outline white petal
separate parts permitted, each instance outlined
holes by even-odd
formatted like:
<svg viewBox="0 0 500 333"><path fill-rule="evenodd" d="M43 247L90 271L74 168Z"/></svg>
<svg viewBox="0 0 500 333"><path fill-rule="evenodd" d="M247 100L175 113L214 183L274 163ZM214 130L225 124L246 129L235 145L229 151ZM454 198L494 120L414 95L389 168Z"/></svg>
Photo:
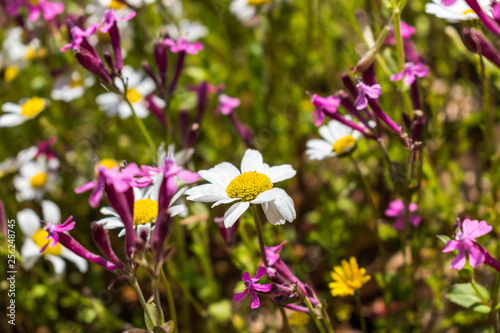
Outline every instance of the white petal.
<svg viewBox="0 0 500 333"><path fill-rule="evenodd" d="M19 105L11 102L7 102L2 105L1 110L4 112L21 113L22 109L23 108Z"/></svg>
<svg viewBox="0 0 500 333"><path fill-rule="evenodd" d="M275 188L277 195L277 197L274 201L265 203L262 206L267 218L268 218L269 222L276 225L280 224L284 224L286 221L291 222L296 218L296 214L293 201L284 190Z"/></svg>
<svg viewBox="0 0 500 333"><path fill-rule="evenodd" d="M240 202L231 206L224 216L224 224L226 228L230 228L243 213L249 208L250 204L249 202Z"/></svg>
<svg viewBox="0 0 500 333"><path fill-rule="evenodd" d="M268 202L261 205L268 221L273 224L276 225L281 225L286 223L286 221L280 213L277 208L274 202Z"/></svg>
<svg viewBox="0 0 500 333"><path fill-rule="evenodd" d="M268 169L265 173L270 179L272 183L274 183L289 179L295 176L296 172L291 165L287 164L285 165L275 166Z"/></svg>
<svg viewBox="0 0 500 333"><path fill-rule="evenodd" d="M17 218L19 226L24 234L28 237L32 237L37 231L41 229L41 225L39 216L31 209L27 208L22 210L17 213Z"/></svg>
<svg viewBox="0 0 500 333"><path fill-rule="evenodd" d="M44 200L41 204L42 206L43 218L45 222L48 222L54 224L59 224L61 221L61 213L59 207L53 202L48 200Z"/></svg>
<svg viewBox="0 0 500 333"><path fill-rule="evenodd" d="M32 268L41 256L39 253L38 255L30 257L24 258L23 264L22 265L24 269L29 270Z"/></svg>
<svg viewBox="0 0 500 333"><path fill-rule="evenodd" d="M111 217L109 218L105 218L98 221L96 223L104 225L104 228L109 230L117 228L124 228L124 224L119 218L115 217Z"/></svg>
<svg viewBox="0 0 500 333"><path fill-rule="evenodd" d="M0 117L0 127L12 127L17 126L25 122L27 119L22 116L18 114L5 114L1 116Z"/></svg>
<svg viewBox="0 0 500 333"><path fill-rule="evenodd" d="M80 272L85 273L88 269L88 264L87 260L77 255L70 250L64 247L62 247L60 256L72 262L76 265Z"/></svg>
<svg viewBox="0 0 500 333"><path fill-rule="evenodd" d="M336 140L335 139L328 125L323 125L325 126L321 126L318 131L319 131L320 136L324 138L327 142L332 143Z"/></svg>
<svg viewBox="0 0 500 333"><path fill-rule="evenodd" d="M222 191L218 186L211 184L203 184L205 185L200 185L187 190L185 194L188 195L187 199L192 201L209 202L214 202L226 198L228 198L227 194Z"/></svg>
<svg viewBox="0 0 500 333"><path fill-rule="evenodd" d="M109 207L103 207L100 209L100 213L104 215L108 215L117 216L117 217L119 216L115 210L113 208Z"/></svg>
<svg viewBox="0 0 500 333"><path fill-rule="evenodd" d="M124 229L122 229L118 235L119 237L123 237L125 235L126 231L125 227Z"/></svg>
<svg viewBox="0 0 500 333"><path fill-rule="evenodd" d="M232 164L227 162L224 162L219 164L208 170L201 170L198 172L202 178L216 185L220 186L224 190L231 181L235 178L240 175L240 171Z"/></svg>
<svg viewBox="0 0 500 333"><path fill-rule="evenodd" d="M275 191L277 189L275 188L272 189L259 194L255 199L250 202L253 204L262 204L268 202L273 201L282 193Z"/></svg>
<svg viewBox="0 0 500 333"><path fill-rule="evenodd" d="M49 260L52 264L54 266L54 270L57 275L61 274L64 272L66 265L64 260L60 257L52 255L46 255L47 260Z"/></svg>
<svg viewBox="0 0 500 333"><path fill-rule="evenodd" d="M251 149L247 149L242 159L241 164L241 173L245 172L254 171L261 172L261 171L263 164L263 158L260 152L256 150Z"/></svg>
<svg viewBox="0 0 500 333"><path fill-rule="evenodd" d="M233 202L240 199L241 198L226 198L219 200L212 205L211 208L213 208L221 204L225 204Z"/></svg>
<svg viewBox="0 0 500 333"><path fill-rule="evenodd" d="M41 248L37 245L34 242L31 238L26 238L23 245L21 249L21 256L25 259L33 257L37 257L41 256L40 252Z"/></svg>
<svg viewBox="0 0 500 333"><path fill-rule="evenodd" d="M171 216L172 217L176 216L186 211L187 209L188 208L184 205L174 205L176 206L171 206L168 210Z"/></svg>

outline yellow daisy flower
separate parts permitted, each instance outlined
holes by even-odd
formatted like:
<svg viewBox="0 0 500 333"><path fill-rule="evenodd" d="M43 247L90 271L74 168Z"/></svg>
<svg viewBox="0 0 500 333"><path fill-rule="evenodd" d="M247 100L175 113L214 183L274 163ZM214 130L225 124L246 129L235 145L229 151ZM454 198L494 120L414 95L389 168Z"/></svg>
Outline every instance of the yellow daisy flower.
<svg viewBox="0 0 500 333"><path fill-rule="evenodd" d="M364 268L359 269L358 264L355 257L351 257L348 264L347 260L342 260L341 266L335 266L333 271L331 273L332 279L335 280L328 285L331 290L332 296L341 296L354 295L355 292L362 287L365 283L371 279L372 276L366 275L366 269Z"/></svg>

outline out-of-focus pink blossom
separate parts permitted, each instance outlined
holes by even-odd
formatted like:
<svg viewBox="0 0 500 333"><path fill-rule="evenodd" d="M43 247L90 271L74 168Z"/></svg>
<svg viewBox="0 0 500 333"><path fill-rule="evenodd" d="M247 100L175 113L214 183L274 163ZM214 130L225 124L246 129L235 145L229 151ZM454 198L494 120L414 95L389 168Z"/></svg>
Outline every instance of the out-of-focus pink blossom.
<svg viewBox="0 0 500 333"><path fill-rule="evenodd" d="M64 232L74 229L75 223L74 221L72 221L73 216L71 216L62 224L56 224L48 223L44 228L44 229L48 234L46 238L47 239L49 240L47 244L43 247L41 248L40 253L43 253L50 243L50 247L55 247L57 244L59 240L59 234L57 233Z"/></svg>
<svg viewBox="0 0 500 333"><path fill-rule="evenodd" d="M323 123L325 116L325 112L331 114L337 113L337 109L340 104L340 99L336 97L332 96L322 97L316 94L312 94L310 102L314 104L315 108L312 118L314 120L316 117L315 126L319 126Z"/></svg>
<svg viewBox="0 0 500 333"><path fill-rule="evenodd" d="M385 215L388 217L394 217L396 218L394 222L393 226L396 230L401 231L404 229L405 211L405 206L403 200L399 199L392 201L389 205L388 209L385 210ZM421 221L421 217L415 214L410 214L409 221L412 226L418 226ZM409 208L410 213L413 213L417 211L418 207L417 203L410 203Z"/></svg>
<svg viewBox="0 0 500 333"><path fill-rule="evenodd" d="M76 51L77 50L78 50L83 42L85 37L89 37L90 36L96 31L99 26L99 24L91 24L87 29L83 30L77 26L72 26L70 30L71 38L71 42L65 45L61 48L61 52L65 52L67 50L71 48Z"/></svg>
<svg viewBox="0 0 500 333"><path fill-rule="evenodd" d="M26 1L26 6L29 11L28 20L33 21L37 21L42 13L44 20L48 21L49 20L53 19L56 15L60 14L64 11L64 7L63 3L55 3L44 0L39 0L34 2L32 1Z"/></svg>
<svg viewBox="0 0 500 333"><path fill-rule="evenodd" d="M127 21L135 17L137 13L133 11L128 14L123 18L119 17L115 12L114 10L110 9L109 9L105 11L105 15L101 23L101 26L100 31L103 33L108 33L111 28L116 21Z"/></svg>
<svg viewBox="0 0 500 333"><path fill-rule="evenodd" d="M187 39L180 38L176 41L173 40L169 38L168 38L164 40L164 44L170 47L170 51L174 53L183 52L194 55L198 53L199 53L199 51L203 50L203 46L201 42L190 43Z"/></svg>
<svg viewBox="0 0 500 333"><path fill-rule="evenodd" d="M368 85L362 82L359 82L356 87L357 87L358 91L358 95L355 101L355 105L358 110L361 110L367 107L368 101L367 96L372 99L376 99L380 96L382 92L382 88L380 84Z"/></svg>
<svg viewBox="0 0 500 333"><path fill-rule="evenodd" d="M218 113L222 113L224 115L229 115L232 111L233 109L238 107L241 104L240 99L231 97L225 94L221 94L218 99L219 101L219 105L216 112Z"/></svg>
<svg viewBox="0 0 500 333"><path fill-rule="evenodd" d="M405 64L405 68L399 73L391 76L390 79L392 81L398 81L402 79L405 84L410 85L415 82L416 76L421 78L426 76L430 72L428 67L421 63L415 64L410 62Z"/></svg>

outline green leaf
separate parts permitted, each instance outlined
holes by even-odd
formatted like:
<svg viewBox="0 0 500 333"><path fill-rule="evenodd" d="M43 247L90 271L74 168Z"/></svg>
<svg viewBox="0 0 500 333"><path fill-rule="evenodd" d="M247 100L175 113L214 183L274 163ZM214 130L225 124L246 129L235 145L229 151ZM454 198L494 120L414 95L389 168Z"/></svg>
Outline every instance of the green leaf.
<svg viewBox="0 0 500 333"><path fill-rule="evenodd" d="M174 322L171 320L166 323L162 325L154 327L153 332L156 333L170 333L174 331Z"/></svg>
<svg viewBox="0 0 500 333"><path fill-rule="evenodd" d="M153 318L154 322L151 322L151 321L146 313L144 315L145 323L148 330L152 331L155 327L155 323L163 323L164 321L163 313L161 311L160 314L160 318L158 318L157 306L154 302L150 302L146 304L150 313Z"/></svg>
<svg viewBox="0 0 500 333"><path fill-rule="evenodd" d="M491 307L483 302L470 283L455 284L451 289L446 295L449 301L468 309L477 312L485 314L491 312ZM476 284L477 288L482 295L486 299L490 300L490 295L488 291L483 287Z"/></svg>
<svg viewBox="0 0 500 333"><path fill-rule="evenodd" d="M451 241L451 238L449 236L445 235L437 235L437 236L442 242L446 244L450 239Z"/></svg>

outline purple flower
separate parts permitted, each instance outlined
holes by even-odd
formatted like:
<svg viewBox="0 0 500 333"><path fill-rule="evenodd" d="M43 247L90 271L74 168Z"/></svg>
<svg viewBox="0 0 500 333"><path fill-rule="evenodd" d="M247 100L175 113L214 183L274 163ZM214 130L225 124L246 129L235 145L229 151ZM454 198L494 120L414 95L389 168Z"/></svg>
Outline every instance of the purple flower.
<svg viewBox="0 0 500 333"><path fill-rule="evenodd" d="M64 10L64 5L61 3L54 3L44 0L34 1L27 1L27 7L30 12L28 16L28 20L35 21L39 18L41 13L43 14L43 18L47 21L53 19L56 15L61 14Z"/></svg>
<svg viewBox="0 0 500 333"><path fill-rule="evenodd" d="M231 97L225 94L221 94L218 99L219 101L219 105L216 111L218 113L222 113L223 115L227 115L231 114L232 110L237 107L241 105L240 99Z"/></svg>
<svg viewBox="0 0 500 333"><path fill-rule="evenodd" d="M246 290L240 293L236 293L232 298L237 302L242 301L249 292L253 300L251 307L253 309L260 307L260 301L257 295L257 292L269 292L271 289L271 284L267 284L263 285L255 283L263 276L266 274L266 268L262 267L259 267L256 274L253 278L250 278L250 274L247 272L245 272L242 278L244 282Z"/></svg>
<svg viewBox="0 0 500 333"><path fill-rule="evenodd" d="M315 110L313 114L312 119L317 118L315 122L315 126L319 126L323 123L325 116L325 112L328 113L333 114L337 112L337 109L340 104L340 99L336 97L332 96L322 97L316 94L312 94L310 102L314 104Z"/></svg>
<svg viewBox="0 0 500 333"><path fill-rule="evenodd" d="M355 101L355 105L358 110L362 110L366 108L368 103L368 100L366 96L367 96L372 99L376 99L380 96L382 92L382 88L380 84L368 85L362 82L359 82L356 87L357 87L358 91L358 95Z"/></svg>
<svg viewBox="0 0 500 333"><path fill-rule="evenodd" d="M454 240L449 240L442 252L447 253L458 249L458 256L450 263L450 268L460 270L464 268L466 260L465 257L465 251L468 252L469 263L472 268L476 267L480 264L485 262L487 257L487 252L480 246L476 242L476 238L483 236L492 231L492 226L488 225L486 221L482 221L465 219L462 224L461 231L457 232Z"/></svg>
<svg viewBox="0 0 500 333"><path fill-rule="evenodd" d="M392 81L398 81L402 79L405 84L410 85L415 82L415 76L422 78L426 76L429 72L429 68L427 68L424 64L420 63L416 64L410 62L405 64L405 68L399 73L391 76L390 79Z"/></svg>
<svg viewBox="0 0 500 333"><path fill-rule="evenodd" d="M169 38L168 38L164 40L164 44L170 47L170 51L174 53L183 52L194 55L198 53L199 53L199 51L203 50L203 46L201 42L190 43L187 39L179 38L176 42Z"/></svg>
<svg viewBox="0 0 500 333"><path fill-rule="evenodd" d="M393 226L396 230L401 231L404 229L405 211L405 206L403 200L399 199L393 201L389 203L389 208L385 210L385 215L388 217L394 217L396 218L394 222ZM414 214L410 214L409 220L411 225L415 226L419 225L421 221L421 217ZM409 207L409 211L412 213L418 209L418 205L415 203L410 203Z"/></svg>
<svg viewBox="0 0 500 333"><path fill-rule="evenodd" d="M72 41L64 46L60 49L62 53L71 48L76 51L77 50L78 50L83 42L85 37L89 37L90 36L96 31L99 26L99 24L91 24L87 29L83 30L77 26L72 26L70 30L71 37Z"/></svg>
<svg viewBox="0 0 500 333"><path fill-rule="evenodd" d="M109 9L105 11L105 15L101 23L102 27L101 26L100 31L103 33L107 33L111 28L116 21L126 21L130 20L136 16L136 13L133 11L128 14L123 18L121 18L111 9Z"/></svg>
<svg viewBox="0 0 500 333"><path fill-rule="evenodd" d="M47 239L49 240L47 244L43 247L41 248L40 253L43 253L49 244L50 242L50 247L55 247L59 241L59 232L65 232L73 229L75 225L76 222L72 221L73 216L71 216L62 224L56 224L48 223L44 228L44 229L48 234L46 238Z"/></svg>
<svg viewBox="0 0 500 333"><path fill-rule="evenodd" d="M273 247L266 247L265 245L265 251L268 263L269 266L273 266L279 259L279 255L278 252L281 251L282 248L285 243L287 243L286 239L285 241L278 245Z"/></svg>

